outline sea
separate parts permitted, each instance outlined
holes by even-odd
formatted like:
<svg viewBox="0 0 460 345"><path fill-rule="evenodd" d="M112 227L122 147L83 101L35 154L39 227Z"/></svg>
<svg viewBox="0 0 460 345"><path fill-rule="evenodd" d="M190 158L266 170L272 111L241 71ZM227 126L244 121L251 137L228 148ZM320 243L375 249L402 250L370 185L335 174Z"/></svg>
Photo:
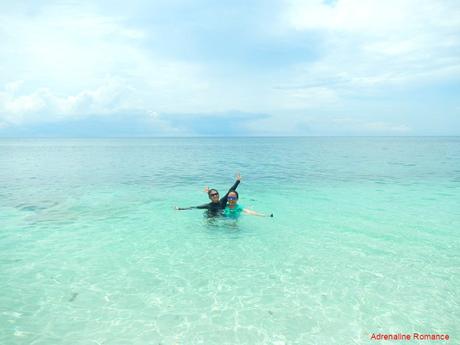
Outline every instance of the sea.
<svg viewBox="0 0 460 345"><path fill-rule="evenodd" d="M294 344L460 344L460 137L209 137L205 138L110 138L0 139L0 344L74 345L263 344L283 345ZM215 188L223 195L232 186L239 171L242 178L238 189L240 206L274 217L261 217L242 214L238 219L210 218L200 209L178 211L174 208L194 206L210 202L204 188ZM449 336L449 341L413 340L414 334ZM412 341L375 339L379 335L411 335Z"/></svg>

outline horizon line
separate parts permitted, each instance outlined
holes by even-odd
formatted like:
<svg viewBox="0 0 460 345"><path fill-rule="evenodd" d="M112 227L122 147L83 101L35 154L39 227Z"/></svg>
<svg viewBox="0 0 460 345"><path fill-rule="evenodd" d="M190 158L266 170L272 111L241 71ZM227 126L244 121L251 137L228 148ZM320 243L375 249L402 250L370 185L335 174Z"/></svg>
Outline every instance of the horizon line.
<svg viewBox="0 0 460 345"><path fill-rule="evenodd" d="M163 139L198 138L202 139L225 138L319 138L323 137L350 138L404 138L427 137L460 137L460 134L450 135L426 135L420 134L422 135L223 135L192 135L170 136L0 136L0 140L3 139Z"/></svg>

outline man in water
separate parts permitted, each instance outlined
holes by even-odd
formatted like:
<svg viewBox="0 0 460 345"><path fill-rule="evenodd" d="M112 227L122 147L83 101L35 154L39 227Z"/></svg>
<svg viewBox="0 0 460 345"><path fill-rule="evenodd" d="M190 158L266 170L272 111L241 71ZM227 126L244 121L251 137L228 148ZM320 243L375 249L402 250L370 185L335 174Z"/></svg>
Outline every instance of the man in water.
<svg viewBox="0 0 460 345"><path fill-rule="evenodd" d="M212 201L209 203L197 206L188 207L184 208L176 207L176 210L204 209L208 210L208 216L215 216L221 214L225 208L227 204L227 197L230 192L235 191L240 182L241 178L240 174L237 173L235 182L228 192L223 197L219 199L219 192L215 189L210 189L206 188L205 190L208 194L208 198Z"/></svg>

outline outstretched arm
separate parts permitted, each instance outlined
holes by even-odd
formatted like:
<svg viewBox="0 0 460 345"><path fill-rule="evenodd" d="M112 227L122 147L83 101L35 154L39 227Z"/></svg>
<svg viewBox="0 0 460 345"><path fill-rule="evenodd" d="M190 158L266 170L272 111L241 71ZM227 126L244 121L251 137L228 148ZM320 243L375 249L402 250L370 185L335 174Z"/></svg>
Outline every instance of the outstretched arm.
<svg viewBox="0 0 460 345"><path fill-rule="evenodd" d="M175 209L178 210L183 210L200 209L206 209L208 208L208 204L205 204L203 205L188 207L183 208L179 207L176 206Z"/></svg>
<svg viewBox="0 0 460 345"><path fill-rule="evenodd" d="M243 211L245 214L257 216L266 217L273 217L273 213L269 214L260 213L249 209L243 209Z"/></svg>

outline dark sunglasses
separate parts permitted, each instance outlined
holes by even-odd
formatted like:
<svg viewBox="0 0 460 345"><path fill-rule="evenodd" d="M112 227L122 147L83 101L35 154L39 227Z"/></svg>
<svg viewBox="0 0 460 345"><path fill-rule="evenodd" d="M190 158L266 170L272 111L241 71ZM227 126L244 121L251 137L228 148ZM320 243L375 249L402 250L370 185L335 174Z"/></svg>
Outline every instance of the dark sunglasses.
<svg viewBox="0 0 460 345"><path fill-rule="evenodd" d="M213 196L217 196L220 194L216 193L212 193L208 195L212 197Z"/></svg>

